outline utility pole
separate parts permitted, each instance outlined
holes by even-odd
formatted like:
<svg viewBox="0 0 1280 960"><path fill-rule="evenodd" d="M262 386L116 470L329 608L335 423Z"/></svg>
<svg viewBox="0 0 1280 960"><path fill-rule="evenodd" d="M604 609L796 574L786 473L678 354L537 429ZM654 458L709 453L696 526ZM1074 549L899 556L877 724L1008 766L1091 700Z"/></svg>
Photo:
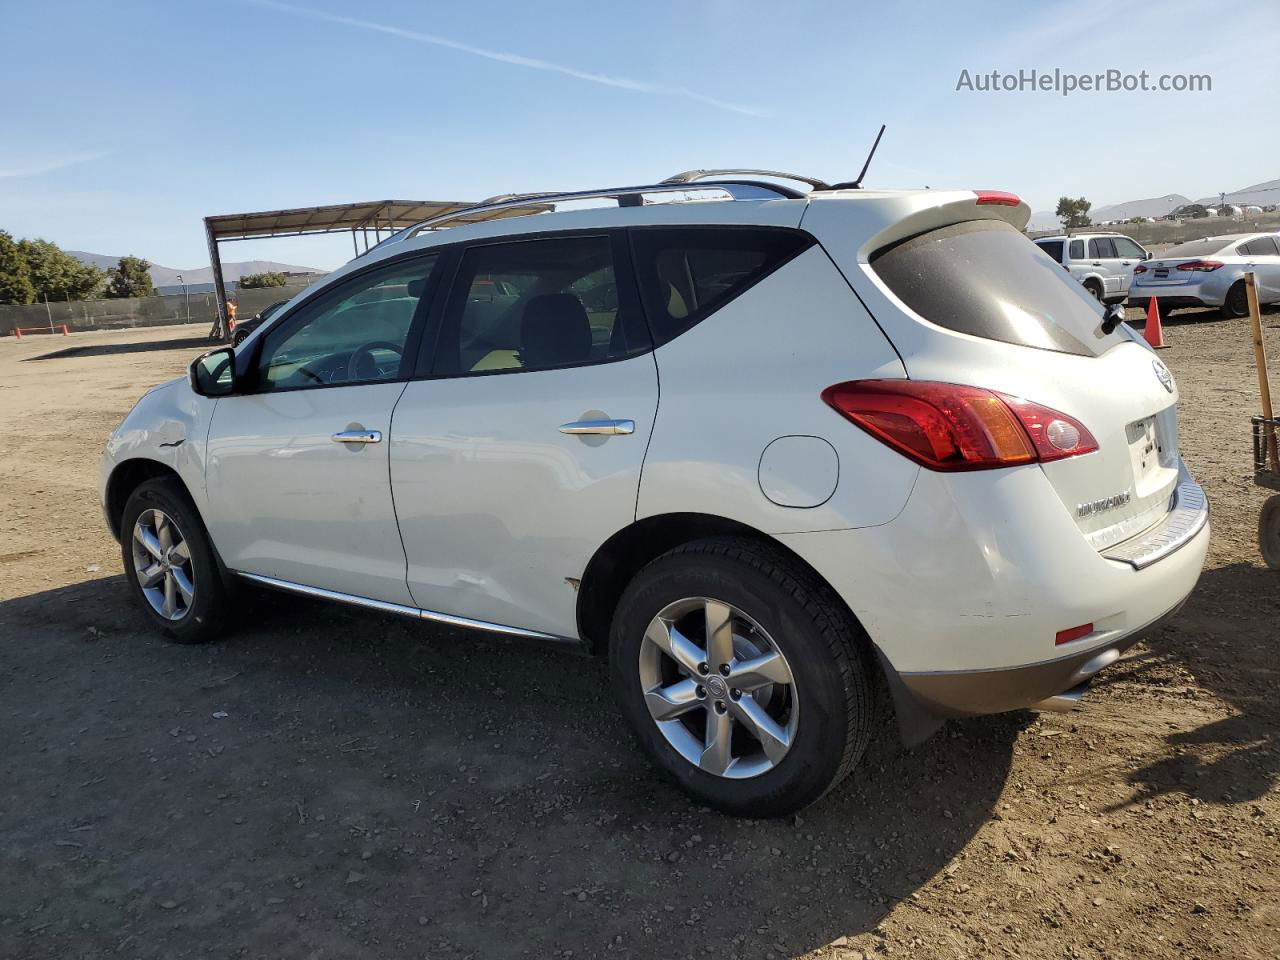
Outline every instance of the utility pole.
<svg viewBox="0 0 1280 960"><path fill-rule="evenodd" d="M191 318L188 287L182 274L178 274L177 278L183 287L186 310L186 318L185 323L191 323Z"/></svg>

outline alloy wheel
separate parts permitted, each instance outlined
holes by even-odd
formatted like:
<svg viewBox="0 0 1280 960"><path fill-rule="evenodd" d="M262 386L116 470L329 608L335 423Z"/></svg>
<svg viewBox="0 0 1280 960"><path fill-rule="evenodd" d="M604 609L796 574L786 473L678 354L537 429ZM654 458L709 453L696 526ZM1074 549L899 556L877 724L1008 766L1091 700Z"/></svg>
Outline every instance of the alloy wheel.
<svg viewBox="0 0 1280 960"><path fill-rule="evenodd" d="M639 679L648 711L664 738L684 759L709 774L741 780L768 772L784 758L795 739L800 706L793 674L781 650L767 632L742 610L718 599L686 598L668 605L654 617L646 630L638 660Z"/></svg>
<svg viewBox="0 0 1280 960"><path fill-rule="evenodd" d="M195 599L195 572L188 543L174 520L159 509L146 509L137 517L132 534L132 552L135 576L145 598L156 613L170 621L182 620L190 610Z"/></svg>

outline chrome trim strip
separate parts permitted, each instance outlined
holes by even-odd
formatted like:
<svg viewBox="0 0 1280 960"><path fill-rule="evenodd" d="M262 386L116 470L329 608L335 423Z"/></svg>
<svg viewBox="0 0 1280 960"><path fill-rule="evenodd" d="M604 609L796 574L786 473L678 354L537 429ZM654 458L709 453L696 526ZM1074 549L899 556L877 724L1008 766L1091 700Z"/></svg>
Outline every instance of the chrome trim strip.
<svg viewBox="0 0 1280 960"><path fill-rule="evenodd" d="M1183 468L1178 480L1172 509L1154 526L1135 537L1102 551L1103 558L1127 563L1137 570L1142 570L1176 551L1193 539L1206 525L1209 515L1209 504L1203 490Z"/></svg>
<svg viewBox="0 0 1280 960"><path fill-rule="evenodd" d="M237 571L232 571L241 577L268 587L315 598L328 600L377 611L396 614L458 627L561 644L580 644L577 639L436 612L305 585L270 577Z"/></svg>

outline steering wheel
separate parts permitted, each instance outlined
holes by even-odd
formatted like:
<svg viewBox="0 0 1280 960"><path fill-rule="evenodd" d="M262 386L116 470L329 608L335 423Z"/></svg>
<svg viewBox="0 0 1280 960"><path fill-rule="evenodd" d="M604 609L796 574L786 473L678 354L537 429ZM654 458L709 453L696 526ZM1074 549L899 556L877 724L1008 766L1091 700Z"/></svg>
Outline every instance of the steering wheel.
<svg viewBox="0 0 1280 960"><path fill-rule="evenodd" d="M401 345L386 341L370 341L359 346L351 352L347 366L347 381L362 381L382 379L380 367L372 355L372 351L376 349L384 349L393 352L397 358L397 366L402 355L402 349Z"/></svg>

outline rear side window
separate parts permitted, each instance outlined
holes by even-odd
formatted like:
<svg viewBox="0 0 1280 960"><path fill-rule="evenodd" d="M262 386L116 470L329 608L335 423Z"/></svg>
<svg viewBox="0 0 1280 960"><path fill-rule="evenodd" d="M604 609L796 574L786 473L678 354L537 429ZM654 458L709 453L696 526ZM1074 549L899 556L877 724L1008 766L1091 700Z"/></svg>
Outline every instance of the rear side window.
<svg viewBox="0 0 1280 960"><path fill-rule="evenodd" d="M1255 238L1248 243L1241 245L1238 249L1242 255L1251 256L1276 256L1278 252L1275 240L1269 237Z"/></svg>
<svg viewBox="0 0 1280 960"><path fill-rule="evenodd" d="M982 338L1041 349L1089 356L1098 355L1127 338L1117 330L1105 335L1101 332L1102 308L1081 286L1015 228L1002 221L980 220L955 224L911 237L876 253L871 259L872 270L912 311L938 326Z"/></svg>
<svg viewBox="0 0 1280 960"><path fill-rule="evenodd" d="M632 230L633 250L646 313L657 345L670 341L710 315L813 244L812 237L794 230L778 228L682 227Z"/></svg>
<svg viewBox="0 0 1280 960"><path fill-rule="evenodd" d="M1072 240L1069 246L1069 255L1072 260L1080 260L1084 258L1084 242L1081 240Z"/></svg>
<svg viewBox="0 0 1280 960"><path fill-rule="evenodd" d="M1037 241L1036 244L1051 257L1057 262L1061 263L1063 257L1064 241Z"/></svg>

